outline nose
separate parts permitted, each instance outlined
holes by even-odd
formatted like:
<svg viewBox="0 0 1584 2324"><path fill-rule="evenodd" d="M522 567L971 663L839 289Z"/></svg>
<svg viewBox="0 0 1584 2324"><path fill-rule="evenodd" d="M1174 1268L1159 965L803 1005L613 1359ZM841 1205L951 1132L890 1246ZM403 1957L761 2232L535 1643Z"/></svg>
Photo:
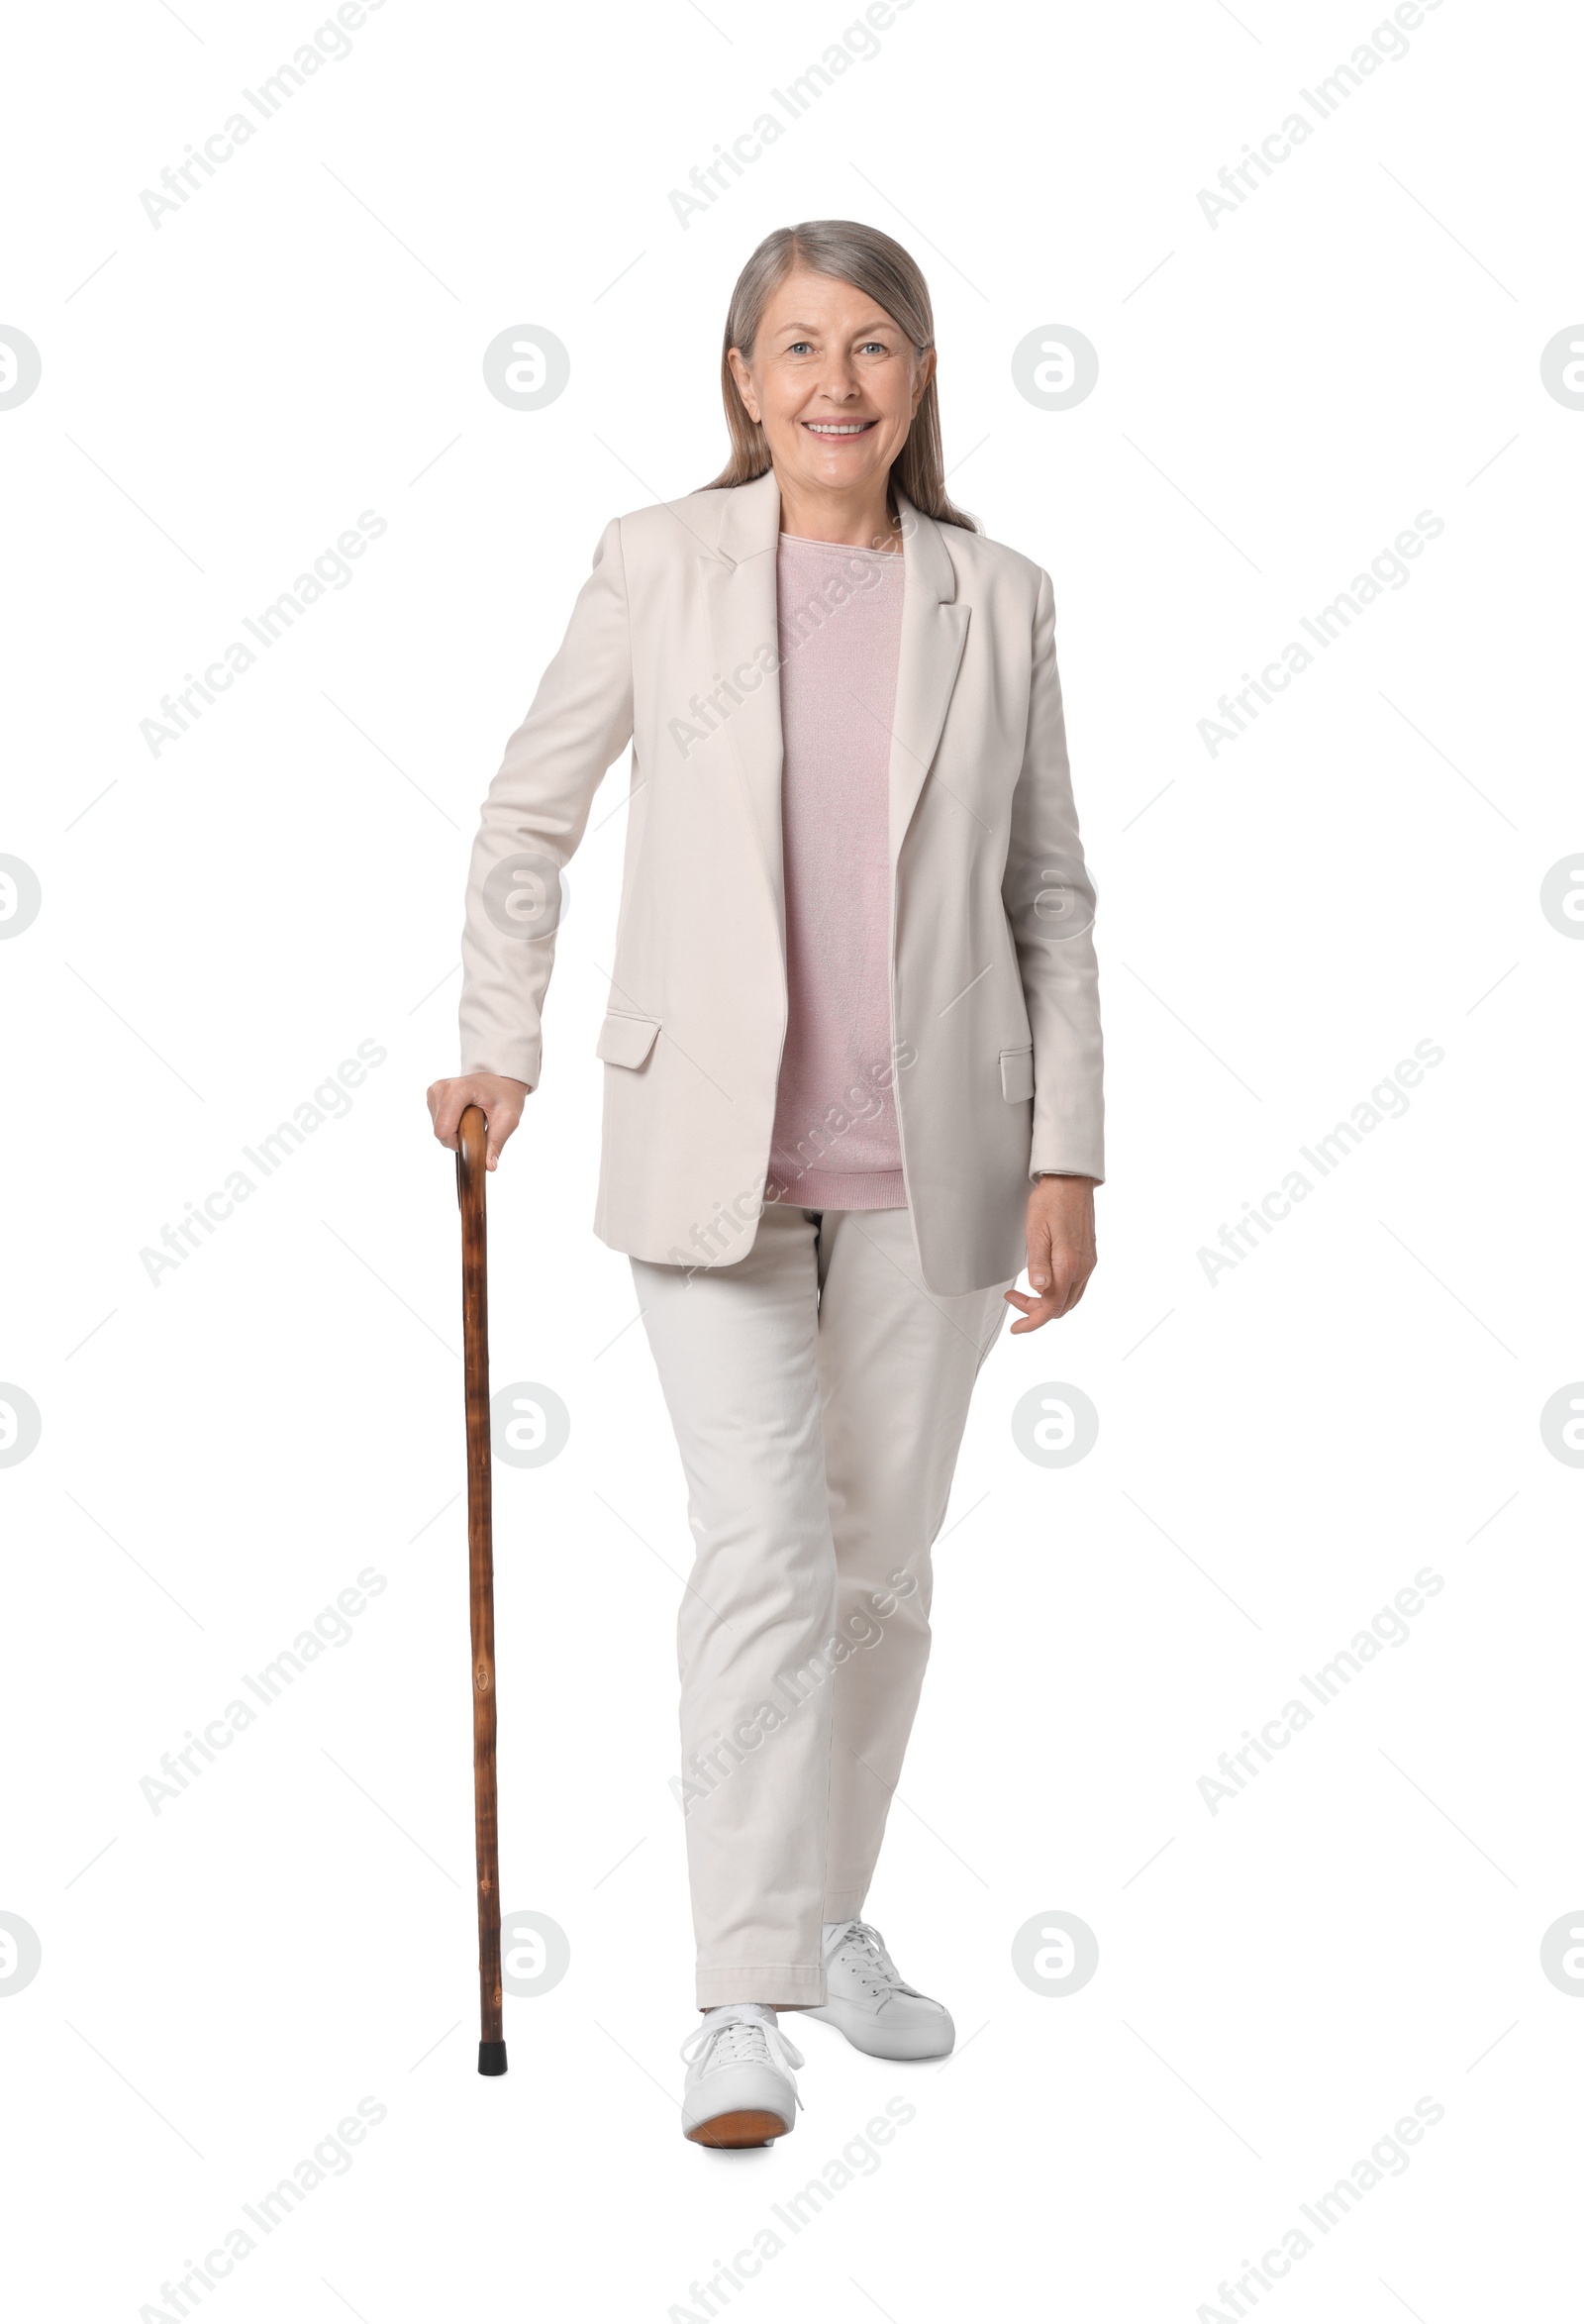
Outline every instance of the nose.
<svg viewBox="0 0 1584 2324"><path fill-rule="evenodd" d="M834 403L843 404L861 396L862 388L850 356L834 351L830 355L819 385L819 395Z"/></svg>

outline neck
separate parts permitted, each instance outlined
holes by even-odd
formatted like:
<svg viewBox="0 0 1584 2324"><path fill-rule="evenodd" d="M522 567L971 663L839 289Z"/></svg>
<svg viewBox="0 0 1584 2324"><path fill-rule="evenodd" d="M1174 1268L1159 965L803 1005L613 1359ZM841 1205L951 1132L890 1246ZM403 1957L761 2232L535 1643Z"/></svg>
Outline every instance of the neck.
<svg viewBox="0 0 1584 2324"><path fill-rule="evenodd" d="M775 472L780 494L780 530L795 537L824 541L857 548L900 549L901 533L890 509L885 479L845 491L810 491L787 478L777 465Z"/></svg>

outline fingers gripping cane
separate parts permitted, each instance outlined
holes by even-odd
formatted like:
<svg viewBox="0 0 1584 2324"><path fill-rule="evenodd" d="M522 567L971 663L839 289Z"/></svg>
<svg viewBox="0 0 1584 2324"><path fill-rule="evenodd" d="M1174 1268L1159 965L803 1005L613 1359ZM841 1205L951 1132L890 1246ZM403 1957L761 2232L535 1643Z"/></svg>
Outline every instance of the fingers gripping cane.
<svg viewBox="0 0 1584 2324"><path fill-rule="evenodd" d="M457 1192L461 1216L464 1364L472 1671L474 1785L481 2029L477 2071L485 2076L507 2072L507 2053L503 2035L496 1751L490 1416L485 1187L486 1124L482 1109L470 1104L461 1114L456 1158Z"/></svg>

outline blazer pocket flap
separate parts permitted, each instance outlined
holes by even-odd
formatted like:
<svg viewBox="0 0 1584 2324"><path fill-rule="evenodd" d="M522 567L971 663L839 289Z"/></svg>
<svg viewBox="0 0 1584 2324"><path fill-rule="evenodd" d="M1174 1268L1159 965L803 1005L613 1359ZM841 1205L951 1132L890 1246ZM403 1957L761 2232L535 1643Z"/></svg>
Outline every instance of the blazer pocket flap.
<svg viewBox="0 0 1584 2324"><path fill-rule="evenodd" d="M1031 1101L1035 1094L1034 1055L1032 1047L1018 1049L1003 1050L1000 1054L1000 1067L1004 1098L1009 1102Z"/></svg>
<svg viewBox="0 0 1584 2324"><path fill-rule="evenodd" d="M607 1063L633 1068L641 1066L648 1056L659 1030L658 1020L611 1012L604 1019L596 1049L596 1056Z"/></svg>

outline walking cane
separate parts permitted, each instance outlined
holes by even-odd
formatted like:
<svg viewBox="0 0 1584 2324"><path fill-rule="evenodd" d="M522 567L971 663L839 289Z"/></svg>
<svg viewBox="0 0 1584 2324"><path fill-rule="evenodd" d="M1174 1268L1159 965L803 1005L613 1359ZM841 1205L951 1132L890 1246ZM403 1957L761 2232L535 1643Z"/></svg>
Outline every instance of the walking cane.
<svg viewBox="0 0 1584 2324"><path fill-rule="evenodd" d="M464 1365L473 1719L474 1789L481 2029L477 2071L482 2075L503 2075L508 2070L503 2032L497 1802L490 1419L485 1183L486 1124L482 1110L471 1104L461 1114L456 1159L457 1193L461 1217Z"/></svg>

